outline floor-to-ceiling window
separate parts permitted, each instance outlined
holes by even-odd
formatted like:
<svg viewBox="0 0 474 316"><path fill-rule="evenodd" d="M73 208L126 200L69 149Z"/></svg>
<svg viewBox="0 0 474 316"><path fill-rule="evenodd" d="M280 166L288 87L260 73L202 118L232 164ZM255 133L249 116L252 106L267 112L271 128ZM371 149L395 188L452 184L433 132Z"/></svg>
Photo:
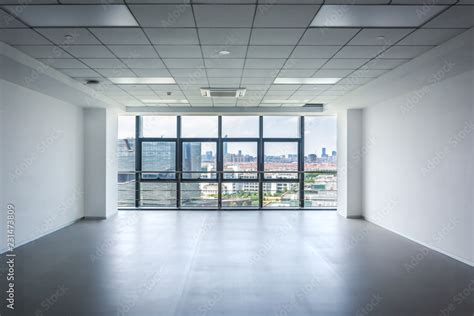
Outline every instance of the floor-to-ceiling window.
<svg viewBox="0 0 474 316"><path fill-rule="evenodd" d="M207 208L214 209L257 208L262 209L283 208L336 209L337 191L336 182L336 120L333 116L127 116L121 116L119 120L118 159L119 208Z"/></svg>

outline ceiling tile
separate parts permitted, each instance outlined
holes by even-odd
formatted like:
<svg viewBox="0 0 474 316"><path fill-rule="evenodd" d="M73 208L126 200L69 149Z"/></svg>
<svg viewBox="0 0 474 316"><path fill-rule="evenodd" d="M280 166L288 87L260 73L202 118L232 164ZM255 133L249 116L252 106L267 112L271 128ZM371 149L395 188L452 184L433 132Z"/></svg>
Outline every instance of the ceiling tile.
<svg viewBox="0 0 474 316"><path fill-rule="evenodd" d="M454 4L457 0L436 0L436 1L431 3L427 3L426 0L392 0L391 4L400 4L419 5L429 5L427 4L434 5Z"/></svg>
<svg viewBox="0 0 474 316"><path fill-rule="evenodd" d="M209 84L212 85L219 84L234 85L238 86L240 83L240 78L209 78Z"/></svg>
<svg viewBox="0 0 474 316"><path fill-rule="evenodd" d="M319 69L313 77L320 78L342 78L348 75L354 71L354 69Z"/></svg>
<svg viewBox="0 0 474 316"><path fill-rule="evenodd" d="M361 85L373 80L373 78L361 77L348 77L350 78L345 78L340 80L338 83L339 84L357 85Z"/></svg>
<svg viewBox="0 0 474 316"><path fill-rule="evenodd" d="M286 61L286 62L284 66L285 69L316 69L322 66L328 59L324 58L325 59L317 59L319 58L311 59L303 59L291 58Z"/></svg>
<svg viewBox="0 0 474 316"><path fill-rule="evenodd" d="M233 45L247 45L249 40L251 28L198 28L199 38L202 45L224 45L228 46Z"/></svg>
<svg viewBox="0 0 474 316"><path fill-rule="evenodd" d="M294 78L303 78L310 77L314 74L315 70L313 69L295 69L287 70L283 69L278 75L279 77Z"/></svg>
<svg viewBox="0 0 474 316"><path fill-rule="evenodd" d="M372 58L383 52L383 51L389 47L385 46L370 46L366 45L364 46L346 46L341 49L334 57L335 58Z"/></svg>
<svg viewBox="0 0 474 316"><path fill-rule="evenodd" d="M242 75L244 77L268 77L272 78L276 77L279 71L279 69L254 69L246 68L248 69L244 69Z"/></svg>
<svg viewBox="0 0 474 316"><path fill-rule="evenodd" d="M400 45L438 45L448 40L465 31L465 29L451 29L445 28L437 29L421 28L412 33L397 44Z"/></svg>
<svg viewBox="0 0 474 316"><path fill-rule="evenodd" d="M91 69L61 69L60 71L65 74L72 77L84 77L95 76L99 75L96 72Z"/></svg>
<svg viewBox="0 0 474 316"><path fill-rule="evenodd" d="M219 59L213 58L215 59L205 59L205 64L207 68L243 68L244 64L244 59Z"/></svg>
<svg viewBox="0 0 474 316"><path fill-rule="evenodd" d="M175 45L184 44L199 44L199 42L197 34L196 29L178 28L145 28L144 31L148 36L152 44L171 44Z"/></svg>
<svg viewBox="0 0 474 316"><path fill-rule="evenodd" d="M181 77L185 77L187 76L191 78L202 78L206 77L206 70L203 68L188 68L190 69L182 68L170 68L169 70L172 76Z"/></svg>
<svg viewBox="0 0 474 316"><path fill-rule="evenodd" d="M451 7L447 10L436 17L423 26L425 28L469 28L474 26L474 6L461 6L457 5Z"/></svg>
<svg viewBox="0 0 474 316"><path fill-rule="evenodd" d="M171 76L169 71L166 69L149 69L137 68L133 68L135 69L130 69L139 77L169 77Z"/></svg>
<svg viewBox="0 0 474 316"><path fill-rule="evenodd" d="M109 49L118 57L123 58L157 58L158 56L153 46L149 45L108 45Z"/></svg>
<svg viewBox="0 0 474 316"><path fill-rule="evenodd" d="M93 59L89 59L85 58L87 59L82 59L83 62L92 68L101 68L105 69L116 68L126 68L127 66L118 59L112 58L100 58L96 59L92 58Z"/></svg>
<svg viewBox="0 0 474 316"><path fill-rule="evenodd" d="M304 46L299 45L295 49L291 56L291 58L328 58L334 55L340 48L340 46Z"/></svg>
<svg viewBox="0 0 474 316"><path fill-rule="evenodd" d="M170 58L166 59L163 59L163 61L169 69L170 68L204 68L203 60L201 58L199 59L177 59Z"/></svg>
<svg viewBox="0 0 474 316"><path fill-rule="evenodd" d="M348 45L368 45L391 46L397 42L406 35L414 30L413 28L407 29L396 29L374 28L366 28L360 32L350 41Z"/></svg>
<svg viewBox="0 0 474 316"><path fill-rule="evenodd" d="M221 46L202 46L201 49L202 47L203 54L205 58L246 58L247 46L227 46L229 47ZM227 51L231 53L227 55L222 55L218 53L223 50Z"/></svg>
<svg viewBox="0 0 474 316"><path fill-rule="evenodd" d="M275 27L279 28L286 27L308 27L319 8L319 5L258 5L255 18L254 27Z"/></svg>
<svg viewBox="0 0 474 316"><path fill-rule="evenodd" d="M4 11L0 9L0 28L18 28L27 27L27 26L13 16Z"/></svg>
<svg viewBox="0 0 474 316"><path fill-rule="evenodd" d="M76 59L70 58L66 59L62 59L48 58L46 59L37 59L41 62L57 69L67 68L71 69L75 68L80 69L84 69L89 68L85 64Z"/></svg>
<svg viewBox="0 0 474 316"><path fill-rule="evenodd" d="M60 0L60 3L63 4L94 4L103 5L105 1L101 0ZM125 2L122 0L107 0L107 5L114 4L122 4Z"/></svg>
<svg viewBox="0 0 474 316"><path fill-rule="evenodd" d="M349 77L353 77L370 78L374 78L379 76L387 72L389 70L377 69L370 69L363 67L365 69L360 69L355 71L349 75Z"/></svg>
<svg viewBox="0 0 474 316"><path fill-rule="evenodd" d="M206 70L208 78L212 78L231 77L236 77L240 78L242 75L242 69L208 69Z"/></svg>
<svg viewBox="0 0 474 316"><path fill-rule="evenodd" d="M414 58L433 48L433 46L393 46L384 52L380 57L381 58Z"/></svg>
<svg viewBox="0 0 474 316"><path fill-rule="evenodd" d="M361 29L357 28L309 28L305 33L299 44L302 45L344 45Z"/></svg>
<svg viewBox="0 0 474 316"><path fill-rule="evenodd" d="M99 45L101 44L87 29L83 28L37 28L36 30L54 43L64 45Z"/></svg>
<svg viewBox="0 0 474 316"><path fill-rule="evenodd" d="M180 3L175 5L129 5L130 9L137 20L142 27L195 27L191 6Z"/></svg>
<svg viewBox="0 0 474 316"><path fill-rule="evenodd" d="M328 69L356 69L358 68L369 60L370 59L331 59L321 68Z"/></svg>
<svg viewBox="0 0 474 316"><path fill-rule="evenodd" d="M278 4L321 4L325 1L323 0L258 0L258 3L261 4L265 4L269 5L269 4L273 5Z"/></svg>
<svg viewBox="0 0 474 316"><path fill-rule="evenodd" d="M247 57L250 58L288 58L294 47L295 46L249 46L248 48Z"/></svg>
<svg viewBox="0 0 474 316"><path fill-rule="evenodd" d="M200 46L196 45L154 45L160 57L165 58L202 58L201 50Z"/></svg>
<svg viewBox="0 0 474 316"><path fill-rule="evenodd" d="M371 4L386 4L390 3L390 0L326 0L325 3L326 4L337 5L343 4L352 5Z"/></svg>
<svg viewBox="0 0 474 316"><path fill-rule="evenodd" d="M245 68L255 68L259 69L260 68L265 69L270 68L272 69L277 68L281 68L285 62L287 60L285 59L253 59L249 58L251 59L246 59L245 66Z"/></svg>
<svg viewBox="0 0 474 316"><path fill-rule="evenodd" d="M56 46L50 45L37 45L33 46L16 46L14 47L22 51L28 55L35 58L73 58L72 56L60 48Z"/></svg>
<svg viewBox="0 0 474 316"><path fill-rule="evenodd" d="M31 45L46 44L50 44L50 42L40 35L34 31L30 29L22 28L16 28L14 29L2 29L0 32L0 41L12 45Z"/></svg>
<svg viewBox="0 0 474 316"><path fill-rule="evenodd" d="M194 14L197 26L200 27L251 27L256 5L194 5Z"/></svg>
<svg viewBox="0 0 474 316"><path fill-rule="evenodd" d="M408 62L410 59L384 59L378 58L373 60L372 60L365 65L363 66L368 68L369 69L393 69L404 63Z"/></svg>
<svg viewBox="0 0 474 316"><path fill-rule="evenodd" d="M157 58L142 59L128 58L121 58L122 62L126 64L128 67L133 68L165 68L165 66L161 59Z"/></svg>
<svg viewBox="0 0 474 316"><path fill-rule="evenodd" d="M107 44L125 44L123 45L132 44L150 44L146 37L143 31L139 28L93 28L89 29L102 43Z"/></svg>
<svg viewBox="0 0 474 316"><path fill-rule="evenodd" d="M80 46L74 45L76 46L71 46L63 47L64 49L72 55L78 58L110 58L114 57L112 53L104 46L100 45L78 45Z"/></svg>
<svg viewBox="0 0 474 316"><path fill-rule="evenodd" d="M301 36L306 29L284 29L280 28L276 29L261 29L255 28L252 32L250 44L253 45L296 45Z"/></svg>
<svg viewBox="0 0 474 316"><path fill-rule="evenodd" d="M135 73L134 73L130 70L126 68L104 69L99 69L95 68L94 70L104 76L109 78L112 77L136 77Z"/></svg>

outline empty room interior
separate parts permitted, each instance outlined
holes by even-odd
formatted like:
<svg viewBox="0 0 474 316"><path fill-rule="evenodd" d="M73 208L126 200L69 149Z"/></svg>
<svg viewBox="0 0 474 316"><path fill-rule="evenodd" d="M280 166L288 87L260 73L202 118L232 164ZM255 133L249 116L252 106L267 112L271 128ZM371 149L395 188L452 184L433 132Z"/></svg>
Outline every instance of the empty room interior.
<svg viewBox="0 0 474 316"><path fill-rule="evenodd" d="M279 316L293 315L474 316L474 0L0 0L0 315L119 316L186 315Z"/></svg>

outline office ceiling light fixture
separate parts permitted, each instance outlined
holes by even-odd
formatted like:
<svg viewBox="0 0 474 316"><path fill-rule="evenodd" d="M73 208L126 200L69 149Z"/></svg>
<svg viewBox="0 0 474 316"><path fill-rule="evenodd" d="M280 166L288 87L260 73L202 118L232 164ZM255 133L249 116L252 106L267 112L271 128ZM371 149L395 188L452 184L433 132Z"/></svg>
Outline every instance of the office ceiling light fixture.
<svg viewBox="0 0 474 316"><path fill-rule="evenodd" d="M209 88L202 88L200 89L202 97L209 97L228 98L239 98L244 96L246 92L246 88L211 88L207 87Z"/></svg>
<svg viewBox="0 0 474 316"><path fill-rule="evenodd" d="M229 55L230 53L230 51L225 50L221 50L220 52L219 50L219 55Z"/></svg>
<svg viewBox="0 0 474 316"><path fill-rule="evenodd" d="M386 27L418 27L449 6L433 5L428 6L424 5L323 5L320 9L310 25L312 27Z"/></svg>
<svg viewBox="0 0 474 316"><path fill-rule="evenodd" d="M317 84L322 85L334 84L338 82L341 78L279 78L281 77L274 79L274 84L295 84L304 85L306 84L313 85Z"/></svg>
<svg viewBox="0 0 474 316"><path fill-rule="evenodd" d="M146 104L189 104L189 101L185 99L144 99L140 101Z"/></svg>
<svg viewBox="0 0 474 316"><path fill-rule="evenodd" d="M2 7L30 26L35 27L113 27L138 26L137 22L129 10L126 5L109 5L104 10L104 6L96 5L32 5L28 4L21 7L21 10L18 10L19 6L15 5L4 6Z"/></svg>
<svg viewBox="0 0 474 316"><path fill-rule="evenodd" d="M304 104L308 102L310 100L293 100L275 99L269 99L265 100L265 99L260 103L265 104Z"/></svg>
<svg viewBox="0 0 474 316"><path fill-rule="evenodd" d="M174 84L176 83L173 77L142 77L138 78L134 77L111 77L113 78L108 78L112 83L119 84L130 84L134 85L145 84L145 85L150 84Z"/></svg>

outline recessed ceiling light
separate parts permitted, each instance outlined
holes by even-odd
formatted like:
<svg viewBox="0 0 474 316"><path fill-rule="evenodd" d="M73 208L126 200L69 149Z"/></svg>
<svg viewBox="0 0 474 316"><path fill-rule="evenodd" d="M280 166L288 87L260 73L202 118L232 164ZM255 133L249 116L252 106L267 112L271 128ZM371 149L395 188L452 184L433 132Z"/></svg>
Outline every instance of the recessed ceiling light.
<svg viewBox="0 0 474 316"><path fill-rule="evenodd" d="M323 5L318 12L311 24L312 27L418 27L449 6L434 5L427 6L419 5L328 5Z"/></svg>
<svg viewBox="0 0 474 316"><path fill-rule="evenodd" d="M110 81L116 84L172 84L176 83L174 79L171 77L142 77L138 78L132 77L115 77L113 78L108 78Z"/></svg>
<svg viewBox="0 0 474 316"><path fill-rule="evenodd" d="M99 84L99 81L94 79L90 79L92 80L86 80L86 84L90 85L94 85Z"/></svg>
<svg viewBox="0 0 474 316"><path fill-rule="evenodd" d="M104 6L94 5L27 5L21 6L21 11L17 5L4 6L10 13L30 26L35 27L101 27L106 26L110 27L131 26L138 26L138 24L126 5L107 5L104 10Z"/></svg>
<svg viewBox="0 0 474 316"><path fill-rule="evenodd" d="M69 41L73 39L73 36L69 34L66 34L64 37L65 39Z"/></svg>
<svg viewBox="0 0 474 316"><path fill-rule="evenodd" d="M378 35L376 39L379 40L383 40L386 38L382 35L379 36Z"/></svg>
<svg viewBox="0 0 474 316"><path fill-rule="evenodd" d="M261 103L266 104L304 104L308 102L310 101L308 99L304 100L296 100L272 99L267 100L263 99Z"/></svg>
<svg viewBox="0 0 474 316"><path fill-rule="evenodd" d="M221 50L220 52L219 50L219 55L229 55L230 53L230 51L225 50Z"/></svg>
<svg viewBox="0 0 474 316"><path fill-rule="evenodd" d="M178 100L180 99L144 99L140 101L147 104L188 104L189 102L188 100L184 99Z"/></svg>
<svg viewBox="0 0 474 316"><path fill-rule="evenodd" d="M334 84L338 82L341 78L277 78L274 80L274 84L322 84L320 85L327 84Z"/></svg>

